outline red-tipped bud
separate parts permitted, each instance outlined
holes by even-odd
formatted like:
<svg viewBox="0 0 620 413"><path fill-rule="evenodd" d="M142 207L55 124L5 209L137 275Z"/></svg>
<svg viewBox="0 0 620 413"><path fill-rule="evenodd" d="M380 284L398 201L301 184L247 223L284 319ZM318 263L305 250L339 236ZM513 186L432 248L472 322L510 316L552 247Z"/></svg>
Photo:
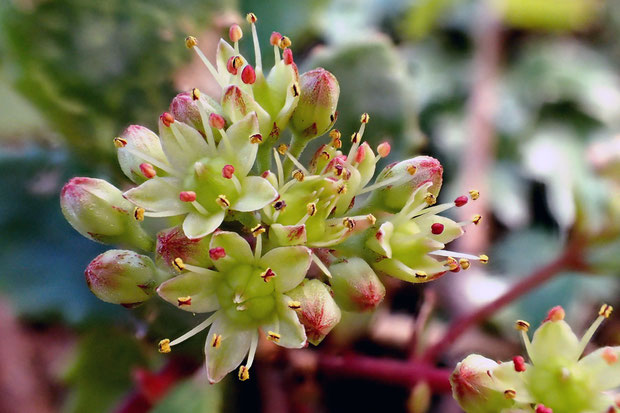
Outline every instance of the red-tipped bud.
<svg viewBox="0 0 620 413"><path fill-rule="evenodd" d="M217 247L209 250L209 255L211 259L211 260L216 261L222 258L226 258L226 252L224 248L222 247Z"/></svg>
<svg viewBox="0 0 620 413"><path fill-rule="evenodd" d="M382 142L384 143L379 144L377 148L377 153L382 157L387 157L389 154L391 150L391 147L389 143L387 142Z"/></svg>
<svg viewBox="0 0 620 413"><path fill-rule="evenodd" d="M179 195L180 200L184 202L194 202L196 199L196 193L193 191L181 191Z"/></svg>
<svg viewBox="0 0 620 413"><path fill-rule="evenodd" d="M238 24L232 24L229 29L229 37L232 42L238 42L243 36L243 32L241 28Z"/></svg>
<svg viewBox="0 0 620 413"><path fill-rule="evenodd" d="M365 141L357 150L355 156L355 162L359 163L363 162L366 156L367 148L364 147L364 145L368 146L368 145Z"/></svg>
<svg viewBox="0 0 620 413"><path fill-rule="evenodd" d="M226 122L224 118L220 115L215 113L211 113L209 116L209 125L213 128L220 130L224 128L226 124Z"/></svg>
<svg viewBox="0 0 620 413"><path fill-rule="evenodd" d="M468 200L469 199L465 196L463 195L458 197L454 200L454 202L456 207L461 207L467 204Z"/></svg>
<svg viewBox="0 0 620 413"><path fill-rule="evenodd" d="M231 179L232 178L235 171L235 169L233 165L227 164L222 169L222 176L227 179Z"/></svg>
<svg viewBox="0 0 620 413"><path fill-rule="evenodd" d="M290 65L294 63L292 50L290 48L286 48L283 52L283 60L286 65Z"/></svg>
<svg viewBox="0 0 620 413"><path fill-rule="evenodd" d="M155 177L157 173L154 167L149 163L143 163L139 165L141 171L144 176L148 179Z"/></svg>
<svg viewBox="0 0 620 413"><path fill-rule="evenodd" d="M522 372L526 371L526 366L524 358L521 356L515 356L514 358L513 356L513 361L514 367L516 372Z"/></svg>
<svg viewBox="0 0 620 413"><path fill-rule="evenodd" d="M540 404L536 406L535 413L553 413L553 411L552 409L541 404ZM612 410L615 411L615 410L616 409Z"/></svg>
<svg viewBox="0 0 620 413"><path fill-rule="evenodd" d="M440 223L433 223L431 226L431 230L432 234L437 235L442 234L444 230L444 225Z"/></svg>
<svg viewBox="0 0 620 413"><path fill-rule="evenodd" d="M333 265L329 268L332 275L330 280L336 302L342 308L349 311L362 311L371 310L377 307L382 301L386 292L385 288L371 267L361 258L353 257L344 262Z"/></svg>
<svg viewBox="0 0 620 413"><path fill-rule="evenodd" d="M241 76L242 81L246 84L253 84L256 80L256 75L254 70L252 66L250 65L246 65L243 70Z"/></svg>
<svg viewBox="0 0 620 413"><path fill-rule="evenodd" d="M274 46L278 46L283 36L281 33L273 31L270 37L270 44Z"/></svg>
<svg viewBox="0 0 620 413"><path fill-rule="evenodd" d="M565 316L565 312L563 308L560 306L555 306L548 312L547 317L542 321L545 322L549 321L554 322L564 320Z"/></svg>
<svg viewBox="0 0 620 413"><path fill-rule="evenodd" d="M170 127L171 124L174 123L175 119L173 115L168 112L164 112L161 116L160 114L160 119L162 122L166 127Z"/></svg>

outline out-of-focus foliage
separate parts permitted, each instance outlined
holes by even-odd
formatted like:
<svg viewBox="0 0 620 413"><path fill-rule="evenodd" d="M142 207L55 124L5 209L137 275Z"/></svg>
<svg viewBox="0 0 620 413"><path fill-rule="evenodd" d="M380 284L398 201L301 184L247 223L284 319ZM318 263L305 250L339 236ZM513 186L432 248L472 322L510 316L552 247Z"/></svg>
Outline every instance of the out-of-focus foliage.
<svg viewBox="0 0 620 413"><path fill-rule="evenodd" d="M199 374L197 377L183 381L173 388L170 392L152 411L152 413L184 412L189 413L198 413L209 412L218 413L223 411L224 402L223 397L223 385L209 385L205 376Z"/></svg>

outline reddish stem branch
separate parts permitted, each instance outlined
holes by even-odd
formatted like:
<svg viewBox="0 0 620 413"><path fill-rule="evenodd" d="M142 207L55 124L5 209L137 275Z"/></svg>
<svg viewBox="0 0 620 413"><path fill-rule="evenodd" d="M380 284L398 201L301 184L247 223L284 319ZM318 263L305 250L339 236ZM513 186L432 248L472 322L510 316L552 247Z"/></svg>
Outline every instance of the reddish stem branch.
<svg viewBox="0 0 620 413"><path fill-rule="evenodd" d="M450 391L449 377L452 370L436 368L428 363L361 356L337 356L321 355L318 364L319 370L329 375L364 378L391 384L411 387L417 383L423 381L427 382L435 393L445 393Z"/></svg>
<svg viewBox="0 0 620 413"><path fill-rule="evenodd" d="M434 360L440 354L457 340L471 327L480 323L488 318L502 308L528 293L537 287L545 283L559 273L565 270L577 268L583 268L581 256L582 244L579 240L575 240L568 245L563 253L551 262L535 271L530 275L524 278L501 296L471 313L459 318L452 322L448 329L446 334L436 343L427 349L421 359L427 362Z"/></svg>

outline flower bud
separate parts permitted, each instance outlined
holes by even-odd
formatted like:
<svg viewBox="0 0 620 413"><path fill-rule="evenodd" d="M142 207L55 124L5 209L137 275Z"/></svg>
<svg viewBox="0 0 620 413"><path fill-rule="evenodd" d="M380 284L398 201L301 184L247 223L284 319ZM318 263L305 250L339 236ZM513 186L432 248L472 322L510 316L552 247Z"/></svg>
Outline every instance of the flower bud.
<svg viewBox="0 0 620 413"><path fill-rule="evenodd" d="M62 188L60 201L62 212L69 223L82 235L95 241L107 244L114 244L118 243L132 245L148 251L152 245L152 241L142 229L134 216L135 207L123 197L121 191L102 179L76 177L72 179Z"/></svg>
<svg viewBox="0 0 620 413"><path fill-rule="evenodd" d="M182 227L174 227L160 231L157 235L156 254L157 262L164 264L173 270L177 268L174 264L175 258L180 258L185 263L206 268L211 267L212 263L209 252L209 245L211 237L207 236L203 238L194 239L190 239L185 236Z"/></svg>
<svg viewBox="0 0 620 413"><path fill-rule="evenodd" d="M118 148L117 153L120 166L125 175L133 182L139 184L150 178L148 173L146 174L141 165L147 163L153 167L155 174L161 176L166 174L158 165L167 166L168 162L163 150L158 136L153 132L145 127L137 125L131 125L122 133L120 137L115 139L115 144ZM151 164L153 160L157 161L157 165Z"/></svg>
<svg viewBox="0 0 620 413"><path fill-rule="evenodd" d="M318 68L301 75L299 80L300 90L300 99L291 119L291 127L294 133L299 137L305 139L312 139L323 134L329 130L335 122L337 114L336 109L340 91L338 82L334 75L322 68Z"/></svg>
<svg viewBox="0 0 620 413"><path fill-rule="evenodd" d="M149 257L127 250L109 250L95 258L87 267L85 273L86 282L93 294L103 301L110 303L122 305L129 308L141 304L153 295L158 284L155 266Z"/></svg>
<svg viewBox="0 0 620 413"><path fill-rule="evenodd" d="M343 309L349 311L356 311L360 312L376 308L382 302L386 292L385 288L375 273L367 263L361 258L356 257L350 258L343 262L330 266L330 271L332 275L330 282L334 293L334 297L339 306Z"/></svg>
<svg viewBox="0 0 620 413"><path fill-rule="evenodd" d="M304 325L308 341L314 345L318 345L324 338L341 319L341 312L338 306L334 300L328 287L317 279L303 281L305 282L285 294L300 305L298 312L299 321Z"/></svg>
<svg viewBox="0 0 620 413"><path fill-rule="evenodd" d="M420 156L389 165L381 171L376 180L377 184L390 179L394 179L395 183L391 185L387 185L373 192L369 200L369 204L386 211L395 213L400 211L417 188L428 182L432 183L427 192L436 197L441 189L443 168L439 161L434 158L426 156ZM415 200L414 204L421 202L426 193L419 193L417 196L421 198Z"/></svg>
<svg viewBox="0 0 620 413"><path fill-rule="evenodd" d="M238 24L234 24L230 26L229 31L229 37L232 42L237 42L243 37L243 33L242 30Z"/></svg>
<svg viewBox="0 0 620 413"><path fill-rule="evenodd" d="M205 132L203 123L199 108L199 100L209 113L208 107L219 111L220 107L218 103L210 97L204 93L200 93L197 89L193 89L192 91L179 93L173 100L170 105L169 111L176 120L186 123L204 134Z"/></svg>

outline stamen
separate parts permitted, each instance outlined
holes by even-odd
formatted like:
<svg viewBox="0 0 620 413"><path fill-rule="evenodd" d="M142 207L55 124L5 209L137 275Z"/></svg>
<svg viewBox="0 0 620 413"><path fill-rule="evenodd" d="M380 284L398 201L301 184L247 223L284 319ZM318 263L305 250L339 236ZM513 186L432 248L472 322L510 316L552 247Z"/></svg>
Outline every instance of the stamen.
<svg viewBox="0 0 620 413"><path fill-rule="evenodd" d="M160 161L146 154L132 148L128 147L124 147L124 150L135 156L140 158L145 161L156 167L173 175L177 172L169 166L160 162Z"/></svg>
<svg viewBox="0 0 620 413"><path fill-rule="evenodd" d="M431 226L431 233L435 235L439 235L443 233L444 229L444 225L440 223L433 223Z"/></svg>
<svg viewBox="0 0 620 413"><path fill-rule="evenodd" d="M483 264L487 264L489 261L489 257L487 255L483 254L482 254L480 255L479 256L479 261Z"/></svg>
<svg viewBox="0 0 620 413"><path fill-rule="evenodd" d="M393 185L402 180L404 179L400 176L394 176L392 177L387 179L380 182L375 182L374 184L367 186L358 192L357 195L360 195L386 186Z"/></svg>
<svg viewBox="0 0 620 413"><path fill-rule="evenodd" d="M416 271L415 274L415 278L420 280L424 280L428 278L428 274L426 272L422 271Z"/></svg>
<svg viewBox="0 0 620 413"><path fill-rule="evenodd" d="M259 224L252 228L251 227L251 232L254 237L258 237L258 236L266 231L265 227L260 224Z"/></svg>
<svg viewBox="0 0 620 413"><path fill-rule="evenodd" d="M211 340L211 346L214 348L219 348L221 345L221 335L219 334L214 333Z"/></svg>
<svg viewBox="0 0 620 413"><path fill-rule="evenodd" d="M193 191L181 191L179 195L179 199L183 202L194 202L196 199L196 193Z"/></svg>
<svg viewBox="0 0 620 413"><path fill-rule="evenodd" d="M315 215L317 211L317 207L315 202L307 204L306 209L307 209L307 213L310 217Z"/></svg>
<svg viewBox="0 0 620 413"><path fill-rule="evenodd" d="M259 339L258 332L256 331L253 335L251 340L250 347L246 364L246 366L248 370L251 368L256 352Z"/></svg>
<svg viewBox="0 0 620 413"><path fill-rule="evenodd" d="M276 165L278 176L278 187L282 187L284 184L283 169L282 165L281 160L278 154L279 153L275 148L273 149L274 153L274 157Z"/></svg>
<svg viewBox="0 0 620 413"><path fill-rule="evenodd" d="M522 372L526 371L527 367L524 358L521 356L515 356L514 358L513 356L513 361L514 367L516 372Z"/></svg>
<svg viewBox="0 0 620 413"><path fill-rule="evenodd" d="M209 215L209 214L208 210L201 205L198 201L193 201L191 203L197 211L204 215Z"/></svg>
<svg viewBox="0 0 620 413"><path fill-rule="evenodd" d="M240 381L244 381L248 380L250 376L249 374L249 370L246 366L242 365L239 368L238 377Z"/></svg>
<svg viewBox="0 0 620 413"><path fill-rule="evenodd" d="M333 131L330 131L329 135L331 139L331 146L332 146L337 149L340 149L342 145L341 138L341 134L339 130L335 129L331 130Z"/></svg>
<svg viewBox="0 0 620 413"><path fill-rule="evenodd" d="M511 400L515 398L516 396L516 391L512 389L508 389L504 391L504 397Z"/></svg>
<svg viewBox="0 0 620 413"><path fill-rule="evenodd" d="M172 264L177 271L181 272L185 269L185 265L183 260L179 257L173 259Z"/></svg>
<svg viewBox="0 0 620 413"><path fill-rule="evenodd" d="M475 225L478 225L482 219L482 216L478 214L477 214L473 216L472 221Z"/></svg>
<svg viewBox="0 0 620 413"><path fill-rule="evenodd" d="M192 300L191 296L186 296L182 297L178 297L177 300L178 306L181 307L185 305L191 305L191 300Z"/></svg>
<svg viewBox="0 0 620 413"><path fill-rule="evenodd" d="M127 141L127 140L120 137L115 137L113 140L114 146L117 148L122 148L126 146L128 142Z"/></svg>
<svg viewBox="0 0 620 413"><path fill-rule="evenodd" d="M144 220L145 213L145 209L140 207L135 207L133 215L134 215L134 219L141 222Z"/></svg>
<svg viewBox="0 0 620 413"><path fill-rule="evenodd" d="M251 65L246 65L243 70L241 76L243 83L248 84L254 84L256 80L256 74L254 70Z"/></svg>
<svg viewBox="0 0 620 413"><path fill-rule="evenodd" d="M350 230L354 229L356 222L352 219L348 217L347 217L343 219L343 225Z"/></svg>
<svg viewBox="0 0 620 413"><path fill-rule="evenodd" d="M263 139L261 134L259 133L258 133L250 136L250 142L253 144L258 144L262 143Z"/></svg>
<svg viewBox="0 0 620 413"><path fill-rule="evenodd" d="M281 336L280 334L272 331L268 331L267 335L267 339L276 343L280 341Z"/></svg>
<svg viewBox="0 0 620 413"><path fill-rule="evenodd" d="M299 169L298 169L294 171L293 170L292 177L299 182L303 182L305 177L305 174Z"/></svg>
<svg viewBox="0 0 620 413"><path fill-rule="evenodd" d="M198 88L193 88L191 92L192 100L194 100L195 101L200 99L200 92Z"/></svg>
<svg viewBox="0 0 620 413"><path fill-rule="evenodd" d="M279 44L278 44L281 49L289 48L290 47L292 43L289 37L283 35L279 42Z"/></svg>
<svg viewBox="0 0 620 413"><path fill-rule="evenodd" d="M198 43L196 38L192 36L188 36L185 41L187 47L193 49L207 68L211 74L222 88L226 86L220 77L216 69L211 63L197 46Z"/></svg>
<svg viewBox="0 0 620 413"><path fill-rule="evenodd" d="M288 149L288 145L287 145L283 143L278 146L277 150L279 154L284 156L287 153Z"/></svg>
<svg viewBox="0 0 620 413"><path fill-rule="evenodd" d="M238 24L235 23L230 26L229 31L229 37L232 42L237 43L243 36L243 32L241 28Z"/></svg>
<svg viewBox="0 0 620 413"><path fill-rule="evenodd" d="M176 123L172 123L170 126L172 132L175 138L184 151L188 152L192 151L191 150L185 138L181 132L178 128L178 126Z"/></svg>
<svg viewBox="0 0 620 413"><path fill-rule="evenodd" d="M436 204L436 196L429 192L425 194L424 200L427 204L427 205L431 206L435 204Z"/></svg>
<svg viewBox="0 0 620 413"><path fill-rule="evenodd" d="M478 199L480 195L478 190L471 190L470 189L469 194L472 200L474 200L474 201Z"/></svg>
<svg viewBox="0 0 620 413"><path fill-rule="evenodd" d="M224 209L229 208L231 204L230 202L225 195L221 194L219 195L218 195L215 201L219 205Z"/></svg>
<svg viewBox="0 0 620 413"><path fill-rule="evenodd" d="M468 199L465 195L457 197L454 201L454 203L456 207L461 207L467 204L468 200Z"/></svg>
<svg viewBox="0 0 620 413"><path fill-rule="evenodd" d="M287 305L289 309L290 308L294 310L297 310L301 308L301 303L298 301L289 301Z"/></svg>
<svg viewBox="0 0 620 413"><path fill-rule="evenodd" d="M269 282L271 279L272 278L276 276L276 274L271 268L267 268L260 276L263 280L265 282Z"/></svg>
<svg viewBox="0 0 620 413"><path fill-rule="evenodd" d="M379 144L377 148L378 157L374 160L377 161L382 157L387 157L391 151L391 147L389 143L388 142L384 142L380 144Z"/></svg>
<svg viewBox="0 0 620 413"><path fill-rule="evenodd" d="M189 271L199 274L204 275L211 275L212 273L211 271L206 268L196 266L185 263L184 264L184 268Z"/></svg>
<svg viewBox="0 0 620 413"><path fill-rule="evenodd" d="M252 35L254 48L255 58L255 66L257 71L262 72L262 59L258 37L255 22L256 24L257 18L254 13L248 13L246 17L247 21L251 24Z"/></svg>
<svg viewBox="0 0 620 413"><path fill-rule="evenodd" d="M154 167L149 163L143 163L139 165L139 167L142 173L147 179L151 179L157 175L157 173Z"/></svg>
<svg viewBox="0 0 620 413"><path fill-rule="evenodd" d="M158 351L161 353L170 353L171 351L170 344L170 340L168 339L162 339L158 344Z"/></svg>
<svg viewBox="0 0 620 413"><path fill-rule="evenodd" d="M212 324L216 317L216 312L209 317L205 320L189 331L176 339L170 342L169 343L170 347L177 345L199 333Z"/></svg>
<svg viewBox="0 0 620 413"><path fill-rule="evenodd" d="M312 261L315 263L328 278L332 278L332 274L322 261L315 255L317 254L312 253L311 256Z"/></svg>
<svg viewBox="0 0 620 413"><path fill-rule="evenodd" d="M522 339L524 343L524 345L528 354L529 355L533 354L531 347L531 343L529 337L527 333L529 331L530 325L527 321L522 320L518 320L515 324L515 328L521 332Z"/></svg>
<svg viewBox="0 0 620 413"><path fill-rule="evenodd" d="M256 238L256 242L254 254L255 259L257 260L261 257L262 251L262 237L260 233Z"/></svg>
<svg viewBox="0 0 620 413"><path fill-rule="evenodd" d="M460 267L464 270L467 270L470 266L470 262L469 260L465 258L461 258L459 261L459 263Z"/></svg>
<svg viewBox="0 0 620 413"><path fill-rule="evenodd" d="M580 350L579 354L583 353L587 345L590 341L598 328L602 323L605 319L609 318L613 310L613 307L607 304L603 304L600 309L597 318L589 328L584 335L580 341L579 346Z"/></svg>
<svg viewBox="0 0 620 413"><path fill-rule="evenodd" d="M366 217L367 221L369 222L371 226L376 224L376 217L372 214L368 214Z"/></svg>
<svg viewBox="0 0 620 413"><path fill-rule="evenodd" d="M142 212L143 216L146 216L156 218L167 217L176 216L180 215L178 211L159 211L157 212ZM134 217L139 218L135 215L139 215L140 211L136 210L134 212ZM142 209L143 211L143 208L139 208Z"/></svg>

